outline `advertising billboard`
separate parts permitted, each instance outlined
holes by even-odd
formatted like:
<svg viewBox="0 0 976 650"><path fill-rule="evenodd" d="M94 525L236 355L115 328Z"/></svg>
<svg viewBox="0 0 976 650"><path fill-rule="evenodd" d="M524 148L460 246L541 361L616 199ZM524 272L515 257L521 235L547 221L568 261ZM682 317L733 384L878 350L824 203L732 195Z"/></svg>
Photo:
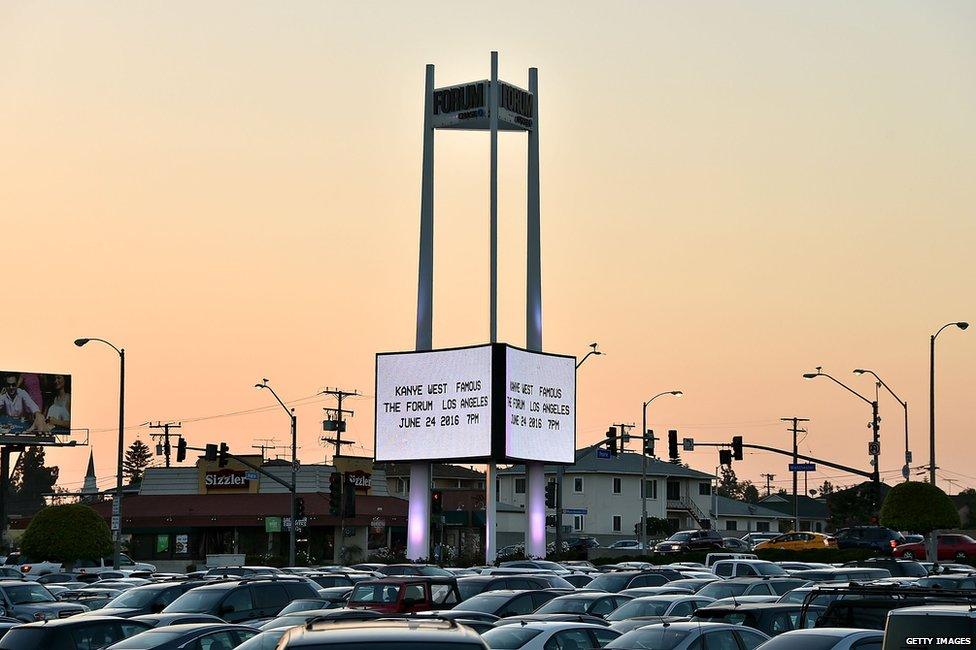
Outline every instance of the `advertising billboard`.
<svg viewBox="0 0 976 650"><path fill-rule="evenodd" d="M14 371L0 371L0 433L5 439L11 436L24 435L36 439L67 434L71 426L71 376L64 374L51 374Z"/></svg>
<svg viewBox="0 0 976 650"><path fill-rule="evenodd" d="M527 351L501 344L418 352L382 353L377 355L375 402L375 457L377 462L422 461L529 461L573 463L575 448L575 358Z"/></svg>

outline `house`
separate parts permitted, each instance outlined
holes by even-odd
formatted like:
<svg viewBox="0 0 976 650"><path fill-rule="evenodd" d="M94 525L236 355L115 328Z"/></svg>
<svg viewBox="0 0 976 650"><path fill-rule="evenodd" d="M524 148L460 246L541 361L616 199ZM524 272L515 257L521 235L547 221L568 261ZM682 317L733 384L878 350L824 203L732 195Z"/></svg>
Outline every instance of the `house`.
<svg viewBox="0 0 976 650"><path fill-rule="evenodd" d="M626 451L611 457L601 443L576 450L575 464L564 468L562 478L563 529L568 535L594 537L604 545L623 539L634 539L641 519L641 498L642 454ZM647 456L647 518L666 519L674 530L703 528L711 525L709 512L711 507L713 476L684 466L671 463ZM526 501L526 482L524 465L499 469L496 484L499 501L524 509ZM513 530L504 530L500 517L498 528L499 544L516 538L520 543L524 538L524 520ZM547 465L544 470L548 481L557 480L557 466ZM551 527L547 533L551 540L556 530Z"/></svg>
<svg viewBox="0 0 976 650"><path fill-rule="evenodd" d="M715 494L710 511L713 527L727 535L740 536L749 532L776 532L780 530L780 522L786 520L786 516L779 511L760 504L754 504L721 496ZM792 527L792 520L788 519L788 525Z"/></svg>
<svg viewBox="0 0 976 650"><path fill-rule="evenodd" d="M799 531L806 531L823 532L827 530L830 512L824 500L812 498L806 495L797 494L797 512L799 520ZM780 532L788 532L793 530L794 504L793 496L774 493L760 499L759 505L781 513Z"/></svg>

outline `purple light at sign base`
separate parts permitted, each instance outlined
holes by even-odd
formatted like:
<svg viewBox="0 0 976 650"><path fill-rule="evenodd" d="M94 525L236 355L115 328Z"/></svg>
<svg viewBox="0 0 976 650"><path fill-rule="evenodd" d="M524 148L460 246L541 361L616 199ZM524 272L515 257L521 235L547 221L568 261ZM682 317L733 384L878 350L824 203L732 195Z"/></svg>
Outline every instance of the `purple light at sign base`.
<svg viewBox="0 0 976 650"><path fill-rule="evenodd" d="M408 509L407 534L407 556L408 560L426 559L430 556L429 539L430 505L430 465L426 463L410 463L410 495Z"/></svg>
<svg viewBox="0 0 976 650"><path fill-rule="evenodd" d="M545 527L546 506L545 501L545 482L544 465L540 463L528 463L526 467L527 487L527 522L526 547L525 552L527 556L544 558L546 554Z"/></svg>

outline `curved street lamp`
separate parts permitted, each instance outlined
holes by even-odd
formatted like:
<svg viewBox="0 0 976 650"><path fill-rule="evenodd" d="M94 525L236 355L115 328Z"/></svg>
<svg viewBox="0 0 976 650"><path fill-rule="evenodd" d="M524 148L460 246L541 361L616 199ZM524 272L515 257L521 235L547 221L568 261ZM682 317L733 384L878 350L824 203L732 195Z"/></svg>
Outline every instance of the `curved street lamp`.
<svg viewBox="0 0 976 650"><path fill-rule="evenodd" d="M577 370L590 356L600 356L605 354L604 352L597 350L598 343L595 342L590 344L591 349L576 365Z"/></svg>
<svg viewBox="0 0 976 650"><path fill-rule="evenodd" d="M119 413L116 492L113 502L113 519L118 516L118 528L112 531L114 543L113 556L113 570L119 570L120 566L121 540L121 529L122 515L121 511L123 492L123 464L124 442L124 398L125 376L125 350L104 339L91 337L89 338L79 338L74 341L75 346L81 347L92 341L100 342L112 348L120 356Z"/></svg>
<svg viewBox="0 0 976 650"><path fill-rule="evenodd" d="M910 473L911 455L909 444L909 431L908 408L907 401L902 400L873 370L857 368L853 370L853 373L858 375L869 374L873 376L877 382L887 390L891 395L904 409L905 454L905 465L902 473L906 481L909 480Z"/></svg>
<svg viewBox="0 0 976 650"><path fill-rule="evenodd" d="M951 322L944 325L930 337L930 448L929 479L931 484L935 486L936 478L935 441L935 349L936 339L942 331L949 327L954 326L962 330L966 330L969 326L968 322L961 321L959 322Z"/></svg>
<svg viewBox="0 0 976 650"><path fill-rule="evenodd" d="M291 524L289 540L289 560L290 566L296 566L296 541L297 531L296 510L297 488L297 418L293 408L289 409L281 399L270 384L268 378L262 378L262 382L253 386L258 389L268 389L289 417L290 421L292 454L291 473Z"/></svg>
<svg viewBox="0 0 976 650"><path fill-rule="evenodd" d="M642 445L641 453L642 461L642 472L641 495L642 508L641 521L641 546L642 554L647 554L647 497L646 493L647 473L647 456L646 452L647 440L647 408L649 404L658 398L666 395L670 395L676 397L681 397L684 393L680 390L672 390L659 393L642 403L642 433L641 437Z"/></svg>

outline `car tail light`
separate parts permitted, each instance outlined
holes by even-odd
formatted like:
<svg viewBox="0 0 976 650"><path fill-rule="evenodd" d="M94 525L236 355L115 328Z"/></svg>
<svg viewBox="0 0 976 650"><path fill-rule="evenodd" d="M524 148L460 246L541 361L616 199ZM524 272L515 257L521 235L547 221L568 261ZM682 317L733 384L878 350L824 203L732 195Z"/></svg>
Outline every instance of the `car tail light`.
<svg viewBox="0 0 976 650"><path fill-rule="evenodd" d="M29 573L32 567L31 565L27 564L21 566L21 572L27 574L25 573Z"/></svg>
<svg viewBox="0 0 976 650"><path fill-rule="evenodd" d="M894 539L893 539L889 541L891 548L895 549L898 545L897 541Z"/></svg>

